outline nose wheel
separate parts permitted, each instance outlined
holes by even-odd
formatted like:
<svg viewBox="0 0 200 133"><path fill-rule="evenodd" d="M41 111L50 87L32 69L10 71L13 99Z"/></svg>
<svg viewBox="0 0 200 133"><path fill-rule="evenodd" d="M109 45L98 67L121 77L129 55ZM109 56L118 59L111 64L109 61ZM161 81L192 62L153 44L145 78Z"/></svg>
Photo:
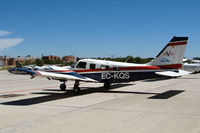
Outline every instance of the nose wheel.
<svg viewBox="0 0 200 133"><path fill-rule="evenodd" d="M62 83L60 86L60 90L62 91L66 91L66 87L65 83Z"/></svg>

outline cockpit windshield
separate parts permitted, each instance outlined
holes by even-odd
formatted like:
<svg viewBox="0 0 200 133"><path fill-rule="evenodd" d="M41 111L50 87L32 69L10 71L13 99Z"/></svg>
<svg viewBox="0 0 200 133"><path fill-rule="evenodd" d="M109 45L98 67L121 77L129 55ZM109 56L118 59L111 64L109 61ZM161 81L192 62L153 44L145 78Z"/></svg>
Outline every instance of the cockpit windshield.
<svg viewBox="0 0 200 133"><path fill-rule="evenodd" d="M76 63L74 63L70 66L73 68L75 68Z"/></svg>
<svg viewBox="0 0 200 133"><path fill-rule="evenodd" d="M86 66L86 62L81 62L81 61L77 64L76 68L84 68L85 70Z"/></svg>

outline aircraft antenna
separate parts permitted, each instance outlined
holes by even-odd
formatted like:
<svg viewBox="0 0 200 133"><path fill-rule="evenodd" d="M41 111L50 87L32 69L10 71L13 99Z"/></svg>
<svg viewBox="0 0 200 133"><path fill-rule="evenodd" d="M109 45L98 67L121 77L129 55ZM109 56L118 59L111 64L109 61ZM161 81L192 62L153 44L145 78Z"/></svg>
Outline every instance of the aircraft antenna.
<svg viewBox="0 0 200 133"><path fill-rule="evenodd" d="M127 62L130 58L132 56L128 56L128 57L125 62L126 64Z"/></svg>

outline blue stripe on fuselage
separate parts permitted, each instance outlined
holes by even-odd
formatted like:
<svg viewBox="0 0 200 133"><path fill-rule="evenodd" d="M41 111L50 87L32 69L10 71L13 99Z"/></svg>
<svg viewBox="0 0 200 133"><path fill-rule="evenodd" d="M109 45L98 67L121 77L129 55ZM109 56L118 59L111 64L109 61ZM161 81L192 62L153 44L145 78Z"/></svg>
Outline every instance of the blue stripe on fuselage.
<svg viewBox="0 0 200 133"><path fill-rule="evenodd" d="M155 78L164 77L156 74L154 73L156 72L130 72L122 73L124 72L119 72L119 74L116 74L107 72L108 73L95 73L85 74L81 74L82 76L90 78L96 80L100 82L110 82L115 83L126 82L142 80Z"/></svg>
<svg viewBox="0 0 200 133"><path fill-rule="evenodd" d="M74 76L82 79L87 79L85 77L81 75L74 72L70 72L66 73L67 72L62 73L64 72L59 72L60 73L58 74L62 74ZM55 72L55 73L59 73L57 72Z"/></svg>

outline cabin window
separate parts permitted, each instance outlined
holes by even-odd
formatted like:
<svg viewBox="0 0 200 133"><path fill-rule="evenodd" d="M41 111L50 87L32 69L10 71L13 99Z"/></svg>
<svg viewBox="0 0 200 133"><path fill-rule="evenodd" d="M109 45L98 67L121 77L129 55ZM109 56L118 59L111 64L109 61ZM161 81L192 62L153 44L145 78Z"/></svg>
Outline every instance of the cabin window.
<svg viewBox="0 0 200 133"><path fill-rule="evenodd" d="M95 69L96 65L94 64L90 64L90 69Z"/></svg>
<svg viewBox="0 0 200 133"><path fill-rule="evenodd" d="M105 69L108 70L109 68L109 66L105 65L101 65L101 69Z"/></svg>
<svg viewBox="0 0 200 133"><path fill-rule="evenodd" d="M86 68L86 62L79 62L77 66L75 67L78 68Z"/></svg>
<svg viewBox="0 0 200 133"><path fill-rule="evenodd" d="M114 72L115 71L119 71L120 70L119 67L113 67Z"/></svg>

